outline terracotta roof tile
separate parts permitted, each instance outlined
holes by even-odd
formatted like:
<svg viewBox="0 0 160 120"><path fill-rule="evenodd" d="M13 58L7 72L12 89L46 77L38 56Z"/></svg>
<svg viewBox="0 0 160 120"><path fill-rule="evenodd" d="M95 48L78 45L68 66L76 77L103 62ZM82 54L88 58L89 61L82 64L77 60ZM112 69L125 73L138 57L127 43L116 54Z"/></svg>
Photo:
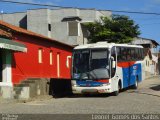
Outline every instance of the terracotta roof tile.
<svg viewBox="0 0 160 120"><path fill-rule="evenodd" d="M61 44L68 46L72 48L74 47L72 46L61 42L47 37L37 33L32 32L28 30L15 26L0 20L0 26L4 26L16 32L25 34L37 37L45 39L51 41Z"/></svg>
<svg viewBox="0 0 160 120"><path fill-rule="evenodd" d="M0 36L2 36L8 38L12 38L12 34L1 29L0 30Z"/></svg>

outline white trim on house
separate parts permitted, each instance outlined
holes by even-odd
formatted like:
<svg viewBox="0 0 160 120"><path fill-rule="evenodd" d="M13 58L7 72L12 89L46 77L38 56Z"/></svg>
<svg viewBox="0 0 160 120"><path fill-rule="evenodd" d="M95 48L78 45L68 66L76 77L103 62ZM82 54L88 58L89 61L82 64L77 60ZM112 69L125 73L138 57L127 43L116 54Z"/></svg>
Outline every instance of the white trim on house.
<svg viewBox="0 0 160 120"><path fill-rule="evenodd" d="M50 65L53 65L53 52L54 51L50 50Z"/></svg>
<svg viewBox="0 0 160 120"><path fill-rule="evenodd" d="M67 56L66 65L67 68L69 68L69 64L70 62L71 56Z"/></svg>
<svg viewBox="0 0 160 120"><path fill-rule="evenodd" d="M2 82L11 83L12 83L12 78L11 80L12 77L11 68L12 70L11 65L12 64L3 64L2 77Z"/></svg>
<svg viewBox="0 0 160 120"><path fill-rule="evenodd" d="M59 79L60 75L60 53L57 53L57 76Z"/></svg>
<svg viewBox="0 0 160 120"><path fill-rule="evenodd" d="M14 85L10 82L0 82L0 87L4 86L11 87Z"/></svg>
<svg viewBox="0 0 160 120"><path fill-rule="evenodd" d="M79 37L80 35L80 26L81 28L79 21L77 24L78 34Z"/></svg>

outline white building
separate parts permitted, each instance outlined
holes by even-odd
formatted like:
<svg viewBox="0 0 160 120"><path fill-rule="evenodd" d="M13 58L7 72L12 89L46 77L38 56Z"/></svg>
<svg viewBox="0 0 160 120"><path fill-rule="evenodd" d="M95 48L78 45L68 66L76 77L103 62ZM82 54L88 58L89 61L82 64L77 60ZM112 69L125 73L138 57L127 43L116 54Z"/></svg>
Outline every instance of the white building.
<svg viewBox="0 0 160 120"><path fill-rule="evenodd" d="M131 43L131 44L142 45L145 49L145 60L144 58L145 65L146 77L148 77L152 75L155 75L159 73L158 70L158 53L157 46L160 44L158 43L154 40L145 38L135 38Z"/></svg>

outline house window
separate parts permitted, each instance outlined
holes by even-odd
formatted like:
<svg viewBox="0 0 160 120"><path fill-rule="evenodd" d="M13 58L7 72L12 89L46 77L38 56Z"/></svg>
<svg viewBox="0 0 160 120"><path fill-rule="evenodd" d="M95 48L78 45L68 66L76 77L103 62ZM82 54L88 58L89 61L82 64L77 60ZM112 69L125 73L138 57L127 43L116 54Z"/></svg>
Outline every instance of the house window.
<svg viewBox="0 0 160 120"><path fill-rule="evenodd" d="M79 23L74 21L75 22L68 22L68 35L71 36L79 36Z"/></svg>
<svg viewBox="0 0 160 120"><path fill-rule="evenodd" d="M50 54L50 65L53 65L53 51L51 49Z"/></svg>
<svg viewBox="0 0 160 120"><path fill-rule="evenodd" d="M51 24L48 24L48 31L51 31Z"/></svg>
<svg viewBox="0 0 160 120"><path fill-rule="evenodd" d="M41 47L38 51L38 62L40 63L44 62L42 60L42 55L43 49Z"/></svg>
<svg viewBox="0 0 160 120"><path fill-rule="evenodd" d="M66 65L67 68L71 67L70 66L71 56L67 56Z"/></svg>

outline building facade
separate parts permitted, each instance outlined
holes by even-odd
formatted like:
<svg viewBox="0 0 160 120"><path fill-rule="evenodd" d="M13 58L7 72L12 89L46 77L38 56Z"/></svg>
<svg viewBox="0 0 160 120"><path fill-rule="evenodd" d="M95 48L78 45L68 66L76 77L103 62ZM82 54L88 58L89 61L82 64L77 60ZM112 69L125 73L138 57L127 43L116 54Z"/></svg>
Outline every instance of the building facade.
<svg viewBox="0 0 160 120"><path fill-rule="evenodd" d="M158 70L160 76L160 52L159 50L158 61Z"/></svg>
<svg viewBox="0 0 160 120"><path fill-rule="evenodd" d="M0 15L0 19L16 26L18 26L31 31L41 34L50 38L53 38L58 40L64 43L72 45L77 45L86 44L87 42L87 37L88 33L84 25L84 24L89 22L93 22L100 19L101 16L105 16L109 17L113 14L109 11L98 10L92 9L86 9L68 8L65 8L61 9L42 9L28 10L25 12L20 13L2 14Z"/></svg>
<svg viewBox="0 0 160 120"><path fill-rule="evenodd" d="M12 25L2 21L0 21L0 75L0 88L7 88L3 90L0 89L0 93L5 94L6 94L6 90L7 91L11 93L13 92L13 87L23 82L23 81L27 81L28 78L42 78L51 79L49 78L61 80L62 79L70 79L71 75L70 74L71 59L72 51L73 47L71 46L49 38L39 34L32 32L26 30Z"/></svg>
<svg viewBox="0 0 160 120"><path fill-rule="evenodd" d="M158 43L154 40L145 38L135 38L131 43L131 44L142 45L145 49L145 56L144 61L145 65L146 77L150 77L149 76L158 74L158 53L157 46L160 44Z"/></svg>

